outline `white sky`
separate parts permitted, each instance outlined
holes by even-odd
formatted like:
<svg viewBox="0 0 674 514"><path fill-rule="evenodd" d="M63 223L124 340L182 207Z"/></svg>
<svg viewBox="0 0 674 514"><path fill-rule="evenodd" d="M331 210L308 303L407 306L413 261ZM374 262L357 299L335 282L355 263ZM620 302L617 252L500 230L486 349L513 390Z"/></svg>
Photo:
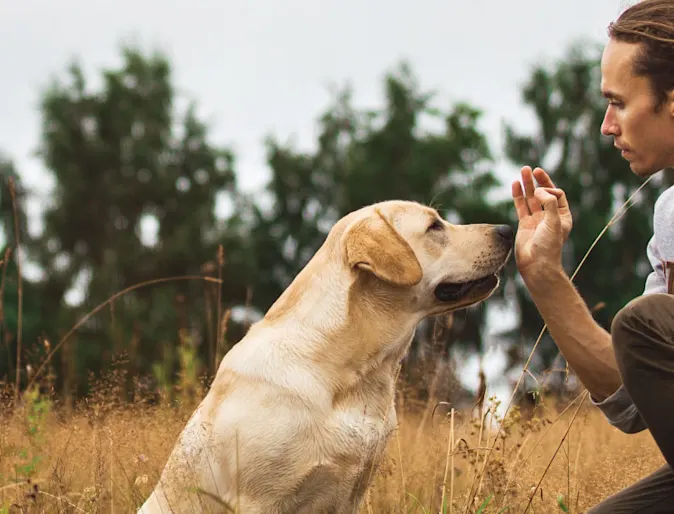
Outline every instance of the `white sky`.
<svg viewBox="0 0 674 514"><path fill-rule="evenodd" d="M259 187L267 176L262 139L270 132L307 148L315 139L315 119L329 103L329 84L352 83L357 105L374 106L382 104L382 74L407 58L423 87L438 91L438 106L447 107L455 100L466 100L487 111L482 125L499 152L501 119L509 120L526 129L533 121L520 103L520 86L535 61L559 56L575 38L586 37L603 43L607 24L628 4L627 0L569 0L562 2L523 0L498 1L398 0L328 0L316 1L302 0L233 2L209 0L59 0L0 0L0 99L0 150L12 157L27 184L45 194L50 183L38 161L31 156L39 140L39 92L55 74L63 78L68 61L76 55L95 86L102 67L119 65L119 44L132 39L148 51L156 46L168 52L173 62L175 82L181 93L198 101L199 112L212 125L211 140L231 145L236 151L240 184L246 191ZM498 167L501 172L512 173L512 168ZM32 214L39 203L30 205Z"/></svg>
<svg viewBox="0 0 674 514"><path fill-rule="evenodd" d="M76 55L95 86L102 67L119 65L119 44L132 39L148 50L157 47L167 52L173 61L175 82L181 93L198 101L199 113L212 125L211 140L234 147L240 184L247 191L262 186L267 176L262 139L271 132L284 140L292 137L301 147L311 146L316 137L315 119L329 103L329 84L352 84L357 105L371 107L382 105L382 76L402 59L408 59L423 88L438 90L437 105L446 109L455 100L466 100L486 111L483 125L498 156L502 118L525 130L533 127L531 114L524 110L520 101L520 88L535 61L559 57L571 42L581 37L602 43L606 37L606 27L630 2L623 0L510 1L402 0L287 0L283 1L163 0L0 0L0 150L13 159L26 184L47 198L50 181L33 155L39 136L38 104L41 90L56 73L63 78L68 61ZM516 177L517 167L499 165L499 171L508 180ZM37 199L28 205L31 216L41 204Z"/></svg>

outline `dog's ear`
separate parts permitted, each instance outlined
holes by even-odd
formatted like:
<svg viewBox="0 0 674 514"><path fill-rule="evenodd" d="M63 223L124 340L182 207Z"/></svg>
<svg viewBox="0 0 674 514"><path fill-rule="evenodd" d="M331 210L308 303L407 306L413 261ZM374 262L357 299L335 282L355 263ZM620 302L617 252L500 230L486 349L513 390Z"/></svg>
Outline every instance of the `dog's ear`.
<svg viewBox="0 0 674 514"><path fill-rule="evenodd" d="M382 280L395 285L404 286L411 286L416 284L421 280L423 273L420 265L411 247L379 211L375 211L373 215L358 221L348 229L344 237L344 247L347 261L349 266L370 272Z"/></svg>

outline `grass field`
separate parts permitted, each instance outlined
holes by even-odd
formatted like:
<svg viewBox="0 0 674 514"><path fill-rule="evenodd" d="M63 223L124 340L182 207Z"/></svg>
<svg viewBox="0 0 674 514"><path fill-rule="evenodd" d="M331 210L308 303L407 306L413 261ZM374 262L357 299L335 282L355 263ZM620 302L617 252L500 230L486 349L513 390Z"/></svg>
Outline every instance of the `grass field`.
<svg viewBox="0 0 674 514"><path fill-rule="evenodd" d="M485 406L485 416L473 417L473 412L435 413L435 404L419 405L403 394L399 395L398 428L390 442L386 460L374 476L362 513L435 513L468 514L581 512L665 464L648 432L628 436L611 427L583 393L563 409L551 399L543 399L533 413L522 416L518 408L510 406L506 419L493 419L494 401ZM196 385L194 359L187 345L180 344L181 382L177 391L162 390L163 397L172 397L172 402L121 401L120 381L106 380L93 389L93 394L72 408L61 407L32 389L23 393L21 405L14 407L12 387L0 385L0 513L132 513L152 491L176 438L204 392ZM636 191L604 228L597 241L622 213ZM218 349L225 335L218 334Z"/></svg>
<svg viewBox="0 0 674 514"><path fill-rule="evenodd" d="M454 418L438 409L433 416L433 405L408 407L403 397L399 411L399 429L391 441L386 462L376 474L363 513L439 513L445 483L446 512L458 513L524 512L539 513L580 512L664 464L648 432L628 436L609 426L599 412L580 397L561 414L551 406L553 400L544 400L532 416L522 417L518 408L511 408L500 432L496 428L498 419L492 425L464 412L455 412ZM121 403L112 391L96 393L69 413L36 394L26 395L22 407L12 412L9 397L0 408L5 413L0 420L0 512L110 513L132 512L151 491L177 435L196 404L151 405L145 402ZM490 420L489 404L484 419ZM467 502L472 490L474 501Z"/></svg>

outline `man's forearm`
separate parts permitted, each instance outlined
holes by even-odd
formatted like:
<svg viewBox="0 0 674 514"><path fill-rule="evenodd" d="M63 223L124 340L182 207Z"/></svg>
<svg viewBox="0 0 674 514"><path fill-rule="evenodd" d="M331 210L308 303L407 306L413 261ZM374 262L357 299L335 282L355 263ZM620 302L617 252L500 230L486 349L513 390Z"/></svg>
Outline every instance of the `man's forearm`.
<svg viewBox="0 0 674 514"><path fill-rule="evenodd" d="M595 322L586 304L565 272L560 268L542 275L538 274L525 278L526 285L553 338L565 359L595 400L602 401L617 390L622 382L613 351L610 334Z"/></svg>

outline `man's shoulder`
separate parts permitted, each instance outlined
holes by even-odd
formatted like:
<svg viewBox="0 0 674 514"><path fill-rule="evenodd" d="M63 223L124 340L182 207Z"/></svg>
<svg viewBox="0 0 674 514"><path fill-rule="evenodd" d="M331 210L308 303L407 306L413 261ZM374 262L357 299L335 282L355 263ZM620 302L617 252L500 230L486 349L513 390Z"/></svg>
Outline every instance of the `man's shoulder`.
<svg viewBox="0 0 674 514"><path fill-rule="evenodd" d="M662 192L656 200L654 208L656 212L664 209L669 210L674 209L674 184Z"/></svg>
<svg viewBox="0 0 674 514"><path fill-rule="evenodd" d="M660 195L655 204L653 222L653 229L660 258L667 261L674 261L674 222L674 190L674 186L671 186Z"/></svg>

